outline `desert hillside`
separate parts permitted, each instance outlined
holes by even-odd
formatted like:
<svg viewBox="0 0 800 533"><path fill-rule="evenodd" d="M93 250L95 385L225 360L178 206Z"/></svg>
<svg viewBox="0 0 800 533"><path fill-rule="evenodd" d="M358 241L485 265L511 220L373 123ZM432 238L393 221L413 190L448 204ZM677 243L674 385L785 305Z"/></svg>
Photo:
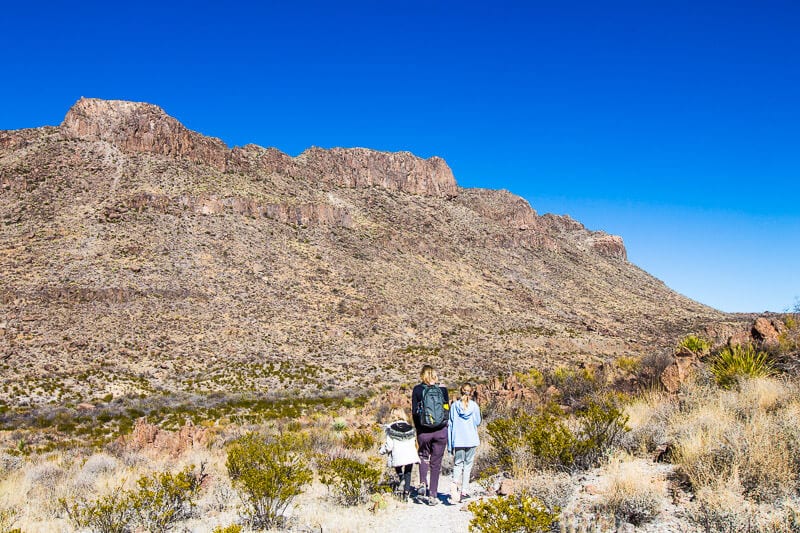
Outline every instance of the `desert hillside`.
<svg viewBox="0 0 800 533"><path fill-rule="evenodd" d="M523 199L507 191L460 188L444 160L358 148L310 148L297 157L254 145L229 149L222 141L193 132L152 104L80 99L59 126L0 132L0 376L4 383L0 398L8 407L74 404L101 398L227 392L322 392L413 381L422 361L439 366L446 381L493 376L496 372L641 355L672 347L678 338L709 323L734 319L678 294L628 261L622 238L589 230L568 216L540 215Z"/></svg>

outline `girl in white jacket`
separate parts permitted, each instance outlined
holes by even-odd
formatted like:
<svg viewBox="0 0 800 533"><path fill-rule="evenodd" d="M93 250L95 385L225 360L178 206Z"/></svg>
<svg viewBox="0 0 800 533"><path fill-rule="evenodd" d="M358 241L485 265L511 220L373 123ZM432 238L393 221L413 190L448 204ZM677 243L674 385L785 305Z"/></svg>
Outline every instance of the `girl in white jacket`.
<svg viewBox="0 0 800 533"><path fill-rule="evenodd" d="M419 458L416 445L416 433L413 427L408 423L404 412L400 410L394 410L391 415L397 420L385 427L386 441L380 449L380 454L388 454L387 462L390 467L394 467L396 473L403 483L403 499L407 498L411 491L411 476L413 465L419 463Z"/></svg>

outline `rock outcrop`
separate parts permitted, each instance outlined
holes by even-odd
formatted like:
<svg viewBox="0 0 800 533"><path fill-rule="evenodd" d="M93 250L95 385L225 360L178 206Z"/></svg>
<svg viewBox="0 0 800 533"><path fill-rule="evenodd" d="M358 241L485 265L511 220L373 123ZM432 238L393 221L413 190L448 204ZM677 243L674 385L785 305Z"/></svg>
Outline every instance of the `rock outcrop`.
<svg viewBox="0 0 800 533"><path fill-rule="evenodd" d="M598 253L607 257L614 258L620 260L627 260L627 253L622 239L620 236L597 233L590 237L590 245L591 249Z"/></svg>
<svg viewBox="0 0 800 533"><path fill-rule="evenodd" d="M189 130L179 122L165 113L160 107L151 104L135 102L81 98L68 112L61 126L63 134L67 137L108 142L127 152L143 152L190 159L194 162L205 164L224 171L228 148L221 140L205 136Z"/></svg>
<svg viewBox="0 0 800 533"><path fill-rule="evenodd" d="M307 150L294 159L303 167L304 173L309 178L316 177L320 180L344 187L357 188L375 186L415 194L437 196L452 196L458 193L458 189L452 172L443 159L436 157L421 159L408 152L389 153L361 148L335 148L328 150L315 147Z"/></svg>

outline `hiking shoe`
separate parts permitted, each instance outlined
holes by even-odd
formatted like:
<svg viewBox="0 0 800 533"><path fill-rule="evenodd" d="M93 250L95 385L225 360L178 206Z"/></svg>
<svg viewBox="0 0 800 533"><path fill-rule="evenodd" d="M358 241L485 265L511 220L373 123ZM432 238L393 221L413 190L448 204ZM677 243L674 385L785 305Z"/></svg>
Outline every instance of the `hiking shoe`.
<svg viewBox="0 0 800 533"><path fill-rule="evenodd" d="M423 485L417 489L417 496L419 497L423 497L423 498L427 496L427 487Z"/></svg>
<svg viewBox="0 0 800 533"><path fill-rule="evenodd" d="M460 500L462 501L467 499L471 497L469 496L471 495L462 493L460 496Z"/></svg>
<svg viewBox="0 0 800 533"><path fill-rule="evenodd" d="M427 497L427 499L426 504L430 506L434 506L439 504L440 503L437 497Z"/></svg>

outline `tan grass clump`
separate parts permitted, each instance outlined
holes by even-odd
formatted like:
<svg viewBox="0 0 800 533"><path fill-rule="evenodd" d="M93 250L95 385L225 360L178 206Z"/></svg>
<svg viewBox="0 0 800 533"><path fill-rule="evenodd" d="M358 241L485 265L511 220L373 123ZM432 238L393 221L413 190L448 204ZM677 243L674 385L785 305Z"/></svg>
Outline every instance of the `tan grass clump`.
<svg viewBox="0 0 800 533"><path fill-rule="evenodd" d="M670 431L674 436L674 461L688 478L697 493L720 484L741 486L744 496L756 502L764 502L789 496L798 489L797 467L800 462L800 433L796 428L796 417L800 409L792 399L795 395L795 386L774 378L762 378L742 380L738 389L728 391L703 389L705 400L695 391L691 391L684 410L674 416L670 423Z"/></svg>
<svg viewBox="0 0 800 533"><path fill-rule="evenodd" d="M602 501L598 507L608 512L621 521L631 523L638 526L653 520L661 512L663 495L666 491L666 481L661 476L653 476L651 470L640 460L624 454L620 454L611 458L605 469L608 477L606 484L602 492Z"/></svg>

